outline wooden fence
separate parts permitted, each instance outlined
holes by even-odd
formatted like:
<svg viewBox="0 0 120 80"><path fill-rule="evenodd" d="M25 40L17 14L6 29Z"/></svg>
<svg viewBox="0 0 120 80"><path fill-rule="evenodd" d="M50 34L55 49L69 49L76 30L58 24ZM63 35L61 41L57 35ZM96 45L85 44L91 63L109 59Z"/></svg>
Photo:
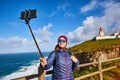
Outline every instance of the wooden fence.
<svg viewBox="0 0 120 80"><path fill-rule="evenodd" d="M102 69L102 64L103 62L107 62L120 59L120 57L112 59L111 59L104 61L99 60L98 62L94 62L82 64L79 65L78 68L84 67L92 65L98 65L98 71L93 72L89 74L88 74L75 78L75 80L79 80L87 78L95 75L99 75L99 80L103 80L103 75L101 74L105 71L111 70L112 69L117 68L118 65L109 67L104 69ZM44 68L43 70L40 66L38 69L38 74L35 74L31 75L18 78L12 79L13 80L28 80L38 77L38 80L45 80L45 75L47 75L52 74L52 70L48 71L44 71Z"/></svg>

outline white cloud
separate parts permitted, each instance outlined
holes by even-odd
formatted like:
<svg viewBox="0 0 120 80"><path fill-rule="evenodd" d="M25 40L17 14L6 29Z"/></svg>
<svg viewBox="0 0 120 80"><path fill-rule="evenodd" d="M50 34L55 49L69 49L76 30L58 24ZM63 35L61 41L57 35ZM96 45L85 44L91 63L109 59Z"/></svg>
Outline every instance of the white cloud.
<svg viewBox="0 0 120 80"><path fill-rule="evenodd" d="M63 12L63 15L66 17L75 17L74 13L69 11L71 8L71 4L66 1L65 2L57 7L57 9L52 12L49 17L53 17L55 15L60 13L58 12Z"/></svg>
<svg viewBox="0 0 120 80"><path fill-rule="evenodd" d="M40 36L40 39L38 40L40 44L46 44L47 43L48 45L49 41L50 43L51 37L53 34L53 33L49 31L49 27L50 28L54 25L52 23L48 23L48 25L47 26L43 26L43 28L42 29L34 30L34 31L39 34L36 34Z"/></svg>
<svg viewBox="0 0 120 80"><path fill-rule="evenodd" d="M24 45L29 41L27 39L18 37L19 36L14 36L16 37L12 37L8 39L0 38L0 47L10 48L14 48L19 47Z"/></svg>
<svg viewBox="0 0 120 80"><path fill-rule="evenodd" d="M21 38L17 36L15 36L13 37L5 39L7 38L0 38L0 53L4 52L2 53L6 52L4 53L18 52L23 52L30 51L35 51L35 49L33 50L31 49L36 46L33 46L33 42L29 41L27 41L29 40L25 38Z"/></svg>
<svg viewBox="0 0 120 80"><path fill-rule="evenodd" d="M115 29L112 30L119 31L120 31L120 20L118 20L118 21L115 25Z"/></svg>
<svg viewBox="0 0 120 80"><path fill-rule="evenodd" d="M58 6L57 9L52 12L49 17L52 17L57 14L61 11L67 12L66 11L68 6L69 8L70 4L66 2L64 2L64 3Z"/></svg>
<svg viewBox="0 0 120 80"><path fill-rule="evenodd" d="M96 0L92 0L91 3L84 6L80 9L80 13L81 11L83 13L91 10L94 9L97 3L97 1Z"/></svg>
<svg viewBox="0 0 120 80"><path fill-rule="evenodd" d="M119 8L120 10L120 2L116 2L110 1L112 2L107 3L109 2L104 2L101 6L105 8L104 12L104 16L100 18L100 20L99 21L104 23L102 24L106 27L104 27L107 32L109 28L113 25L115 26L113 28L112 26L112 31L116 32L114 31L120 31L120 26L119 28L117 26L119 26L120 25L119 21L120 23L120 13L119 15L120 11ZM117 28L118 28L119 29L115 29ZM98 19L99 19L99 18L98 17ZM108 33L109 33L109 32L108 31Z"/></svg>
<svg viewBox="0 0 120 80"><path fill-rule="evenodd" d="M52 17L57 14L57 11L53 11L49 16L50 17Z"/></svg>
<svg viewBox="0 0 120 80"><path fill-rule="evenodd" d="M69 17L75 17L75 15L73 13L67 12L63 15Z"/></svg>
<svg viewBox="0 0 120 80"><path fill-rule="evenodd" d="M98 35L99 26L100 28L101 26L104 30L106 34L112 34L114 32L120 32L120 9L119 11L120 7L120 3L116 3L112 1L110 3L110 1L108 2L102 2L98 4L103 4L100 6L104 8L103 14L104 12L104 15L99 17L90 16L86 18L87 19L83 21L83 25L82 26L78 26L78 28L71 32L68 32L68 37L70 40L70 42L75 42L73 43L77 42L75 43L79 42L80 43L82 41L88 40L93 38L94 36Z"/></svg>
<svg viewBox="0 0 120 80"><path fill-rule="evenodd" d="M60 5L56 8L59 10L67 11L66 10L66 8L70 6L71 5L67 2L63 2L65 3Z"/></svg>
<svg viewBox="0 0 120 80"><path fill-rule="evenodd" d="M84 19L83 26L79 26L77 29L72 32L68 32L68 37L70 40L70 42L78 42L83 41L88 39L92 39L91 38L92 35L92 38L95 33L95 28L96 28L94 24L94 18L94 17L92 16L88 17L85 21Z"/></svg>

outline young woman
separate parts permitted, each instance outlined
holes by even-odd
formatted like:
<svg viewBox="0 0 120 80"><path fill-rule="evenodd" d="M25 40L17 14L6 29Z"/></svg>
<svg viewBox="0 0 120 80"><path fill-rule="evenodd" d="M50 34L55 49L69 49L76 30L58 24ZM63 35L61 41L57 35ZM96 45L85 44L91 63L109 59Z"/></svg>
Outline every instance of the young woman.
<svg viewBox="0 0 120 80"><path fill-rule="evenodd" d="M58 40L58 44L56 45L55 50L51 52L47 59L47 60L44 58L40 58L40 62L42 67L47 70L48 69L52 67L53 65L53 71L52 80L74 80L73 72L77 67L79 64L79 62L77 58L66 48L67 44L68 41L66 36L62 35L60 36L59 36Z"/></svg>

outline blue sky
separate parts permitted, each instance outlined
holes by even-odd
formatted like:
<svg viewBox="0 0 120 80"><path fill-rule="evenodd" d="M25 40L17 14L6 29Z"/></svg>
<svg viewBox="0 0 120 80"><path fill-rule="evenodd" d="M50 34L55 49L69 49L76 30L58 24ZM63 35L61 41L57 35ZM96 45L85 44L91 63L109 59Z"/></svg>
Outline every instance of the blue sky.
<svg viewBox="0 0 120 80"><path fill-rule="evenodd" d="M37 49L35 45L31 35L25 22L19 19L21 11L23 11L29 9L37 9L38 14L36 19L32 19L30 22L31 27L34 33L39 45L42 52L47 51L52 51L57 43L57 40L58 36L62 35L66 35L68 38L68 47L78 44L84 41L92 39L94 36L98 35L98 31L101 26L105 32L106 35L111 34L115 32L120 32L120 4L119 0L1 0L0 5L0 53L9 53L28 52L32 52L37 51Z"/></svg>

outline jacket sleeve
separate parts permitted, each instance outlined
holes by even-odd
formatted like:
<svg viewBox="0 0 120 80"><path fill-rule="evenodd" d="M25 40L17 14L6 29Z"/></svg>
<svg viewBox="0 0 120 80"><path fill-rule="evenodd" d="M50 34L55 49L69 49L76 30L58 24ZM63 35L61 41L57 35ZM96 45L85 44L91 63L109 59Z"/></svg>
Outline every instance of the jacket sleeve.
<svg viewBox="0 0 120 80"><path fill-rule="evenodd" d="M49 69L50 68L51 68L54 62L55 54L53 50L48 57L47 60L47 65L45 66L45 70Z"/></svg>
<svg viewBox="0 0 120 80"><path fill-rule="evenodd" d="M79 59L77 62L73 62L72 69L73 71L77 68L79 64ZM74 56L73 53L70 52L70 54Z"/></svg>
<svg viewBox="0 0 120 80"><path fill-rule="evenodd" d="M79 61L75 62L73 62L72 70L74 71L78 66L79 65Z"/></svg>

